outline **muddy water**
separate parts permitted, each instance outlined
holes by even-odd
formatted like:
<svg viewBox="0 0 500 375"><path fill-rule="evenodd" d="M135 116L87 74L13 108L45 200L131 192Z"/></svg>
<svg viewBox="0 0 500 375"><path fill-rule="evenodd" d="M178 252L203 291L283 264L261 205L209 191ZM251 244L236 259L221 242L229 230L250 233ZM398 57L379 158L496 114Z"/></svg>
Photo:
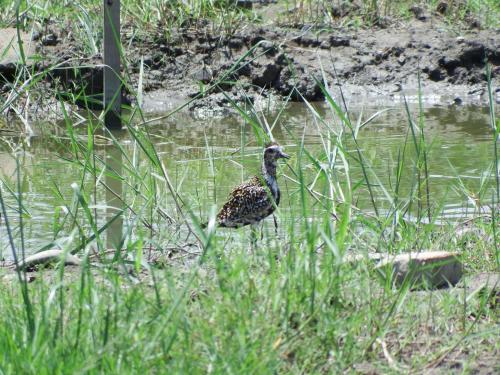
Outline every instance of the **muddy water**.
<svg viewBox="0 0 500 375"><path fill-rule="evenodd" d="M186 114L177 114L168 119L155 122L149 126L151 137L185 203L201 216L205 216L212 205L220 206L232 186L244 180L259 169L259 151L252 128L238 117L214 118L196 120ZM424 112L426 139L428 143L428 156L430 195L434 209L440 212L440 221L457 220L471 214L471 201L464 193L464 188L477 200L481 186L493 187L494 181L490 170L493 160L492 136L486 108L467 106L427 107ZM63 231L54 236L55 224L63 214L61 207L64 203L70 206L73 195L71 184L81 180L81 167L67 160L71 155L68 149L69 140L56 141L50 137L35 137L24 152L17 152L21 171L21 188L23 195L26 252L35 251L54 239L68 234ZM405 139L409 133L407 114L399 107L383 113L359 132L359 143L365 159L372 167L372 184L382 184L389 195L393 196L398 154L403 150ZM299 161L299 144L302 139L308 151L326 165L324 149L325 125L316 120L309 110L300 104L288 108L277 120L273 129L274 138L285 146L286 152L293 156L288 166L282 166L281 173L295 179L292 170L302 169L305 181L310 184L316 179L316 172L311 161L305 157ZM4 188L2 192L15 237L19 235L18 205L14 195L7 188L16 190L16 164L12 150L18 140L10 138L0 144L0 173ZM286 221L298 211L299 197L297 184L281 175L280 184L283 192L280 220ZM411 136L406 145L406 161L399 190L402 200L406 200L414 180L413 161L416 157ZM361 169L354 159L356 155L352 141L346 141L353 185L362 180ZM113 195L106 194L102 186L98 186L95 207L98 213L104 214L108 203L112 204ZM10 247L3 217L0 223L0 257L10 258ZM357 206L368 211L374 211L365 188L355 190L354 199ZM380 187L374 186L378 208L382 213L389 208L389 199ZM355 123L359 117L365 120L381 108L373 109L351 108L351 120ZM119 168L115 156L119 154L111 147L97 146L97 155L115 160L114 168ZM126 132L115 133L126 151L132 153L132 141ZM319 107L318 111L324 116L332 129L338 129L339 125L333 121L328 109ZM318 178L313 188L324 194L325 180ZM277 113L266 115L269 126L273 126ZM321 213L321 208L316 204L310 215ZM344 171L339 163L337 178L342 178ZM173 203L166 197L161 204L167 207ZM486 199L491 199L491 190L487 190ZM86 130L80 129L83 138ZM123 194L130 194L125 187Z"/></svg>

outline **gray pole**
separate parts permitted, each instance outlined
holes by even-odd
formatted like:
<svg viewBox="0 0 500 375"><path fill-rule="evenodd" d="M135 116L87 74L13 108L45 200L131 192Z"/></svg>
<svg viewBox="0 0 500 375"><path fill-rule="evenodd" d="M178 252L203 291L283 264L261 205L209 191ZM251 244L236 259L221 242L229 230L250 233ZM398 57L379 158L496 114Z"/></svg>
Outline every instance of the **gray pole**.
<svg viewBox="0 0 500 375"><path fill-rule="evenodd" d="M103 7L104 35L104 48L103 52L104 58L104 109L106 110L105 119L105 126L109 129L121 129L121 84L120 73L121 69L120 60L120 0L103 0Z"/></svg>

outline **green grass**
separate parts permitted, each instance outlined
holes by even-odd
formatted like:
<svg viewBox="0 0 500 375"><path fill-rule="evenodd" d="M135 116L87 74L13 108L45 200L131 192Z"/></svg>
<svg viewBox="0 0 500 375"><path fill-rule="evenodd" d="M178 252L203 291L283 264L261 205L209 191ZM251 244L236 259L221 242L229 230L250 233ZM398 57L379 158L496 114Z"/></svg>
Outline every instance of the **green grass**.
<svg viewBox="0 0 500 375"><path fill-rule="evenodd" d="M457 363L466 371L482 363L495 366L494 353L498 351L498 309L489 293L474 293L460 288L428 292L411 291L409 283L399 289L382 281L370 263L345 263L346 253L373 251L404 252L421 249L459 250L467 275L498 270L497 216L492 222L477 220L471 233L457 237L455 227L434 224L441 207L426 192L428 176L426 157L429 149L425 135L425 118L406 109L408 116L408 136L401 146L392 187L384 186L358 143L365 124L351 122L349 113L324 90L331 111L321 115L309 104L310 113L316 118L323 149L315 153L299 140L289 169L282 169L297 181L289 186L290 212L277 239L270 226L266 226L258 249L250 250L246 230L216 233L198 228L198 208L202 219L211 210L194 195L182 193L182 184L162 162L147 127L141 125L140 107L124 119L132 147L124 148L114 133L107 132L98 118L88 117L86 133L79 134L73 127L73 120L67 115L65 138L53 137L76 172L70 193L60 190L57 179L49 178L55 198L64 209L54 212L54 242L47 247L58 246L83 258L83 267L50 269L32 274L5 272L0 290L0 370L4 373L119 373L156 372L181 373L321 373L354 372L372 368L381 373L417 372L440 366L451 371ZM1 205L11 202L9 212L18 212L17 220L3 208L2 229L12 236L11 249L22 258L23 215L28 215L19 168L16 181L2 181ZM121 190L123 214L127 227L113 244L106 241L105 231L117 217L105 216L99 205L103 191L117 192L117 181ZM358 211L353 205L357 197L378 191L392 198L389 211L378 211L379 203L373 198L371 211ZM266 124L255 110L246 111L239 109L261 144L268 138L273 124ZM320 192L309 189L303 171L306 165L314 170L322 182ZM494 160L499 135L493 104L490 104ZM97 145L99 132L108 138L112 148L107 159ZM499 186L488 182L484 192L495 205ZM160 253L162 260L151 264L144 262L151 247ZM413 188L403 193L398 187L402 180L411 179ZM357 164L362 166L361 180L356 179L352 171ZM213 156L207 142L207 166L213 164ZM173 261L164 249L174 243ZM103 260L96 264L96 254L101 254ZM410 215L417 219L410 222L404 219ZM242 138L242 149L249 141ZM120 252L105 252L118 247Z"/></svg>
<svg viewBox="0 0 500 375"><path fill-rule="evenodd" d="M99 269L47 271L36 275L36 280L28 285L31 304L29 308L35 327L27 323L26 312L18 282L5 283L0 292L0 347L3 353L0 369L5 373L45 373L104 372L108 373L164 371L171 373L327 373L354 370L358 365L369 363L381 372L396 372L406 369L421 370L437 361L449 350L455 355L462 353L465 367L483 360L485 354L498 350L498 310L489 304L488 296L480 295L466 301L467 294L459 289L422 295L379 285L369 265L352 266L340 263L335 249L325 245L322 237L311 235L332 225L326 217L316 221L308 231L301 231L288 246L265 246L251 254L246 246L236 246L227 251L216 238L206 247L206 257L187 268L176 263L131 276L120 270L121 258ZM385 344L394 362L385 357L381 346ZM478 268L483 269L490 261L482 259ZM472 253L482 248L476 245ZM322 251L315 251L322 244Z"/></svg>
<svg viewBox="0 0 500 375"><path fill-rule="evenodd" d="M281 170L296 182L287 182L290 214L280 217L282 226L278 239L270 226L266 226L258 249L249 249L246 230L231 232L200 230L197 221L205 219L212 209L194 193L184 193L181 187L189 168L177 175L165 166L139 106L124 118L130 146L125 147L117 134L104 130L100 114L85 112L85 133L74 126L79 117L64 112L64 137L52 137L74 174L71 189L63 190L57 176L47 176L56 206L52 220L53 242L46 245L77 254L85 261L82 267L49 269L27 274L0 268L0 373L217 373L334 373L376 370L381 373L419 372L443 365L442 371L454 371L457 362L465 372L483 363L493 368L499 348L498 306L488 293L471 294L460 288L432 291L412 291L409 284L399 288L383 282L369 262L354 265L344 261L347 253L374 251L406 252L411 250L432 249L459 251L467 276L499 269L498 217L473 222L472 231L459 237L453 225L437 226L441 203L429 193L428 142L422 108L415 114L406 105L408 132L399 149L390 187L384 185L359 143L365 123L357 122L324 90L329 111L322 115L306 102L315 121L323 149L311 150L298 137L292 162ZM30 213L20 166L14 181L0 181L1 235L11 237L9 250L22 259ZM480 200L497 206L500 188L497 152L500 130L493 103L490 99L492 139L490 179L486 179L479 192ZM213 17L221 3L184 3L159 15L141 13L140 4L124 2L125 9L136 9L133 15L149 25L164 17L180 20L167 12L185 12L186 23L190 13ZM255 135L252 140L241 138L241 155L250 141L262 145L278 120L269 125L254 108L240 108L232 103ZM27 92L49 72L35 73L21 70L10 93ZM120 195L119 210L108 212L99 205L105 193ZM43 1L28 9L38 15L62 11L62 6ZM128 224L113 242L107 241L106 230L121 218ZM206 140L206 165L214 181L218 178L212 150ZM98 25L86 31L89 51L98 39ZM360 196L370 196L370 210L358 210L354 204ZM475 194L464 184L456 183L464 199ZM388 196L389 208L382 211L376 194ZM145 262L151 249L161 258L156 262ZM304 174L306 167L318 185L311 187ZM81 21L89 26L93 21L80 12ZM361 168L361 178L354 175L353 168ZM407 181L411 187L407 192L400 187ZM99 147L105 136L107 151ZM141 87L132 89L140 97ZM116 247L122 251L106 252Z"/></svg>
<svg viewBox="0 0 500 375"><path fill-rule="evenodd" d="M168 37L176 27L196 27L208 21L213 24L214 34L218 31L224 34L234 33L244 24L259 22L267 22L269 17L288 24L298 23L316 23L322 26L370 26L380 23L381 18L388 17L394 20L407 20L413 16L409 9L416 4L428 13L437 13L439 0L413 1L404 0L392 1L365 0L356 2L315 0L301 1L278 0L277 6L273 7L271 16L257 8L251 10L236 6L236 0L210 0L168 1L148 0L144 1L130 0L121 0L122 22L128 26L132 34L145 35L152 29L161 28ZM52 24L66 24L81 42L90 35L86 32L99 33L102 2L97 0L85 0L77 3L69 1L33 0L19 1L22 24L23 28L33 25L43 28L50 28ZM449 24L459 28L468 25L473 17L478 19L484 28L497 28L499 24L500 5L494 0L469 0L457 2L448 2L448 7L442 16ZM0 16L0 27L13 26L16 22L16 1L2 0L0 6L4 11Z"/></svg>
<svg viewBox="0 0 500 375"><path fill-rule="evenodd" d="M497 1L493 0L480 1L476 0L460 1L438 1L434 0L416 1L401 0L395 1L364 0L355 2L347 1L336 1L310 0L308 1L284 1L283 3L288 12L284 13L279 17L280 21L286 24L316 24L323 28L331 26L356 27L388 26L392 24L407 21L415 17L411 9L416 6L422 9L428 17L436 15L453 28L457 30L470 27L473 20L477 20L482 28L490 28L494 29L499 27L500 6ZM446 3L447 7L443 12L438 11L440 3Z"/></svg>
<svg viewBox="0 0 500 375"><path fill-rule="evenodd" d="M126 26L131 35L142 37L149 35L152 30L164 30L164 36L168 38L173 30L180 27L189 28L196 28L207 22L211 22L214 33L234 33L243 22L252 22L256 16L253 12L237 7L234 1L227 1L221 0L215 1L203 0L181 1L166 1L148 0L144 1L124 0L121 4L122 24ZM71 31L74 37L80 44L84 45L93 41L98 44L102 33L102 2L97 0L85 0L77 3L69 1L33 0L35 1L21 1L19 11L21 16L19 25L24 29L29 29L33 26L41 30L48 30L54 27L63 27L66 33ZM0 27L16 27L16 2L1 0L0 7L5 10L0 17Z"/></svg>
<svg viewBox="0 0 500 375"><path fill-rule="evenodd" d="M335 266L333 256L312 257L311 252L294 249L287 254L277 249L268 249L269 254L249 255L246 248L227 254L223 252L208 256L203 272L196 267L196 276L173 269L155 270L156 291L150 284L152 277L143 277L140 285L135 284L112 269L94 274L87 272L59 281L59 277L40 276L30 286L36 328L31 336L26 326L24 308L15 284L1 289L2 317L0 347L4 356L0 365L4 373L36 373L165 371L172 373L234 372L239 373L303 373L336 372L355 368L358 364L369 362L382 372L391 370L378 342L385 342L396 359L395 368L421 369L458 343L458 352L469 351L463 361L473 364L485 354L498 350L496 339L499 330L495 325L498 315L485 298L477 297L465 304L463 292L435 293L426 296L412 295L405 291L385 290L376 285L366 267ZM318 267L311 273L310 265Z"/></svg>

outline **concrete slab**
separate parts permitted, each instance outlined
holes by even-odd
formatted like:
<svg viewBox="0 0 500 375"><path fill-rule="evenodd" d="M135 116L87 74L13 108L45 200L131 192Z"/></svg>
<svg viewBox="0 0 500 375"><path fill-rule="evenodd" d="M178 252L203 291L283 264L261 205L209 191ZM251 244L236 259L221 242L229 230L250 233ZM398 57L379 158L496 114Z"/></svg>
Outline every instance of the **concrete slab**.
<svg viewBox="0 0 500 375"><path fill-rule="evenodd" d="M375 253L348 255L345 257L345 261L352 264L363 263L361 262L373 263L385 281L388 277L396 285L400 286L405 282L409 282L413 286L423 286L429 288L439 288L457 284L461 279L463 272L463 268L458 253L454 252L440 251L423 251L398 254Z"/></svg>
<svg viewBox="0 0 500 375"><path fill-rule="evenodd" d="M15 64L19 63L21 59L18 37L16 28L7 28L3 29L0 29L0 65ZM27 60L35 53L35 43L31 39L30 34L25 32L20 33L23 50Z"/></svg>
<svg viewBox="0 0 500 375"><path fill-rule="evenodd" d="M404 282L409 282L412 287L439 288L457 284L461 279L463 272L463 268L458 253L443 251L432 251L426 252L400 254L393 256L388 256L379 262L376 267L383 278L389 277L395 284L401 286Z"/></svg>

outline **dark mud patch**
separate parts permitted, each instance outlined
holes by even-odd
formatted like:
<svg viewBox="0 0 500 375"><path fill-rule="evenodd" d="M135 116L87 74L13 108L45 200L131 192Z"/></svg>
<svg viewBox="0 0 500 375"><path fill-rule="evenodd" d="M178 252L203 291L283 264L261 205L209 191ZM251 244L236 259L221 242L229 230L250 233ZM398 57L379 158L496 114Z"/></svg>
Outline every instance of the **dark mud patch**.
<svg viewBox="0 0 500 375"><path fill-rule="evenodd" d="M149 111L166 111L177 105L192 101L186 106L191 110L224 113L238 103L253 104L263 98L288 98L293 101L322 101L325 95L320 86L326 84L331 92L338 97L340 88L349 101L364 99L389 102L402 100L403 95L411 99L416 97L420 81L424 99L429 102L441 104L488 103L486 64L490 65L494 99L500 100L500 40L496 31L471 29L458 35L447 30L442 22L427 16L416 18L405 25L354 30L344 29L317 30L309 26L291 27L259 27L248 25L230 36L212 34L210 25L174 30L167 39L161 31L153 32L141 38L123 33L127 62L123 73L128 83L128 90L124 92L125 102L133 102L138 87L141 69L145 109ZM81 48L71 36L65 38L63 30L49 30L47 35L37 35L38 52L44 59L35 66L38 71L47 71L46 81L54 87L59 86L69 96L74 95L78 104L96 109L101 108L102 76L101 55L82 58Z"/></svg>

